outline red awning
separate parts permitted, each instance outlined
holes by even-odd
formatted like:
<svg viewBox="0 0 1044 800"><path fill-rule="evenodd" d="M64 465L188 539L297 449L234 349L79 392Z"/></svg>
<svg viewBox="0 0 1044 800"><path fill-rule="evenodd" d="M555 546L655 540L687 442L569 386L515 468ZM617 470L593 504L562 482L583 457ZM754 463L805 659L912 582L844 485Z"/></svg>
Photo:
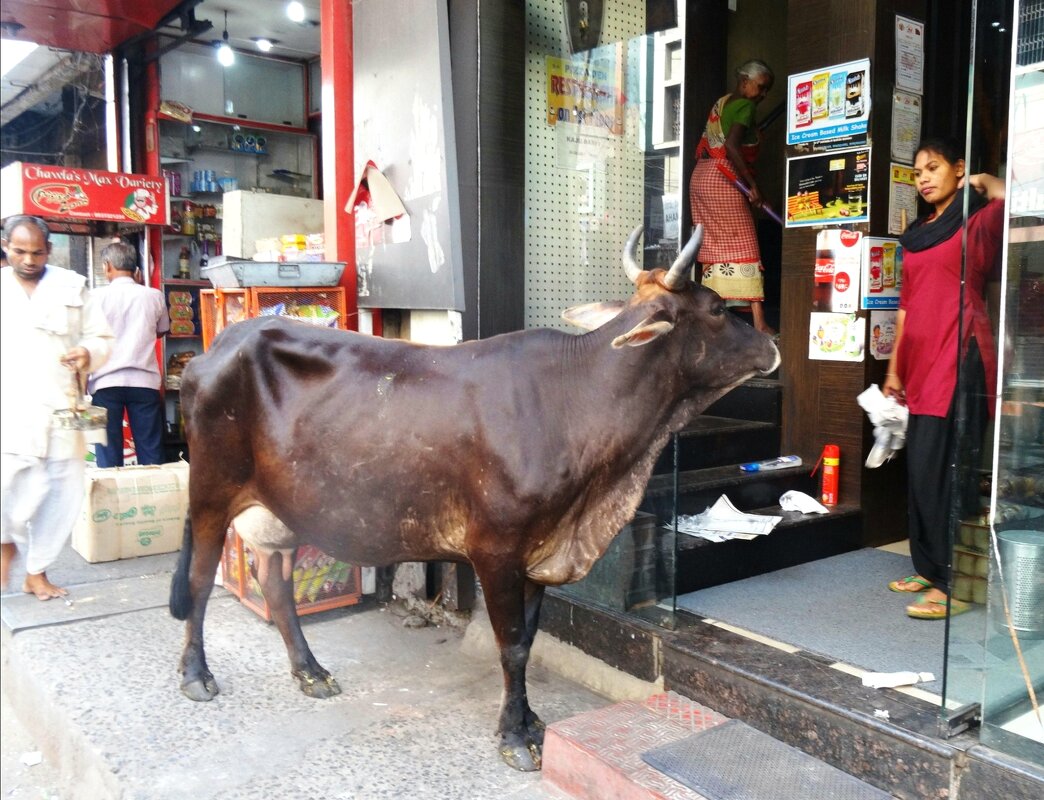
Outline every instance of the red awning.
<svg viewBox="0 0 1044 800"><path fill-rule="evenodd" d="M152 31L163 18L179 5L179 0L4 0L0 17L5 25L12 23L23 26L17 34L17 39L64 50L98 53L108 53L135 36Z"/></svg>

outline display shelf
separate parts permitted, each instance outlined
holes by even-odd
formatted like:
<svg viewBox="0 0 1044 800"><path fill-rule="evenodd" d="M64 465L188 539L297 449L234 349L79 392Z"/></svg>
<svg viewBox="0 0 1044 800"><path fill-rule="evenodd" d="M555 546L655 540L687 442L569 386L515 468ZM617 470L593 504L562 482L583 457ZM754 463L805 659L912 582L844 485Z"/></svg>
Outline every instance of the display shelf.
<svg viewBox="0 0 1044 800"><path fill-rule="evenodd" d="M178 285L189 286L206 287L210 286L210 281L205 280L170 278L165 278L163 282L170 285Z"/></svg>
<svg viewBox="0 0 1044 800"><path fill-rule="evenodd" d="M168 165L190 163L193 159L171 156L161 156L160 161L161 165Z"/></svg>

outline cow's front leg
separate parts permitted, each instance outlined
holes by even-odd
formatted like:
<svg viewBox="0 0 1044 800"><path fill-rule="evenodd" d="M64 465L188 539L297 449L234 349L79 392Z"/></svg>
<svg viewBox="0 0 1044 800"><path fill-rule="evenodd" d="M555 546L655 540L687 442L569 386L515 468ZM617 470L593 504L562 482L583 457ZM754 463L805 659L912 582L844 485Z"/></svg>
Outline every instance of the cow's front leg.
<svg viewBox="0 0 1044 800"><path fill-rule="evenodd" d="M293 563L292 552L257 553L258 563L258 578L273 619L286 645L291 666L291 675L298 680L301 691L310 697L323 699L340 694L341 690L335 678L317 662L303 635L293 595L292 577Z"/></svg>
<svg viewBox="0 0 1044 800"><path fill-rule="evenodd" d="M526 669L533 639L536 633L543 588L527 581L519 570L484 570L476 563L476 569L482 583L491 626L499 648L504 681L504 689L498 729L501 738L499 752L508 765L522 771L540 770L544 725L529 706L526 687Z"/></svg>
<svg viewBox="0 0 1044 800"><path fill-rule="evenodd" d="M186 520L183 548L172 588L171 609L177 618L187 618L185 642L180 664L182 676L181 691L193 701L209 701L219 693L219 688L206 662L203 638L203 626L208 600L213 586L216 569L221 557L224 540L224 517L222 513L211 509L198 512Z"/></svg>

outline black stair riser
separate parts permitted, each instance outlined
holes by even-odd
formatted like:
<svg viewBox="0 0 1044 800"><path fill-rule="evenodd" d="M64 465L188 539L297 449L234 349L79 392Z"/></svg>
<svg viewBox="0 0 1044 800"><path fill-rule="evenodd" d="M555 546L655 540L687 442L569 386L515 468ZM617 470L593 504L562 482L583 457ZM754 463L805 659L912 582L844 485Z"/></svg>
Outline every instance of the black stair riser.
<svg viewBox="0 0 1044 800"><path fill-rule="evenodd" d="M811 494L811 479L803 472L787 471L759 473L755 476L740 473L737 466L736 481L725 484L717 482L711 485L680 485L678 501L678 514L683 515L699 514L715 503L722 494L726 495L736 508L745 511L777 505L781 495L790 490L796 490ZM658 491L654 493L648 493L640 506L640 510L653 513L665 521L671 519L673 504L672 491Z"/></svg>
<svg viewBox="0 0 1044 800"><path fill-rule="evenodd" d="M765 422L780 425L782 421L782 392L780 384L757 381L749 381L733 390L718 400L703 412L707 414L722 417Z"/></svg>
<svg viewBox="0 0 1044 800"><path fill-rule="evenodd" d="M779 455L780 431L777 426L722 432L715 431L685 432L679 435L679 471L685 471L729 464L745 463L773 458ZM673 442L669 441L654 466L653 474L667 474L673 472L674 456Z"/></svg>
<svg viewBox="0 0 1044 800"><path fill-rule="evenodd" d="M715 543L689 537L688 548L680 548L677 554L676 589L678 595L747 578L855 550L861 548L861 522L858 514L825 516L795 527L779 527L771 533L754 540L737 540Z"/></svg>

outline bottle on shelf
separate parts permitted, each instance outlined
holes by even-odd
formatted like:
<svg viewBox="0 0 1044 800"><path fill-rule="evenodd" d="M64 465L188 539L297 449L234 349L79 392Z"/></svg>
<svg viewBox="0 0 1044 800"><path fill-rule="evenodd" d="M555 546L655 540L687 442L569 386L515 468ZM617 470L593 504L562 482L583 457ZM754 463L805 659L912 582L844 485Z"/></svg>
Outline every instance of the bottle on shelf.
<svg viewBox="0 0 1044 800"><path fill-rule="evenodd" d="M201 271L208 266L209 260L209 241L203 240L201 248L201 254L199 264Z"/></svg>
<svg viewBox="0 0 1044 800"><path fill-rule="evenodd" d="M190 279L190 251L187 246L183 246L181 249L178 260L178 269L176 275L177 278L182 279Z"/></svg>

